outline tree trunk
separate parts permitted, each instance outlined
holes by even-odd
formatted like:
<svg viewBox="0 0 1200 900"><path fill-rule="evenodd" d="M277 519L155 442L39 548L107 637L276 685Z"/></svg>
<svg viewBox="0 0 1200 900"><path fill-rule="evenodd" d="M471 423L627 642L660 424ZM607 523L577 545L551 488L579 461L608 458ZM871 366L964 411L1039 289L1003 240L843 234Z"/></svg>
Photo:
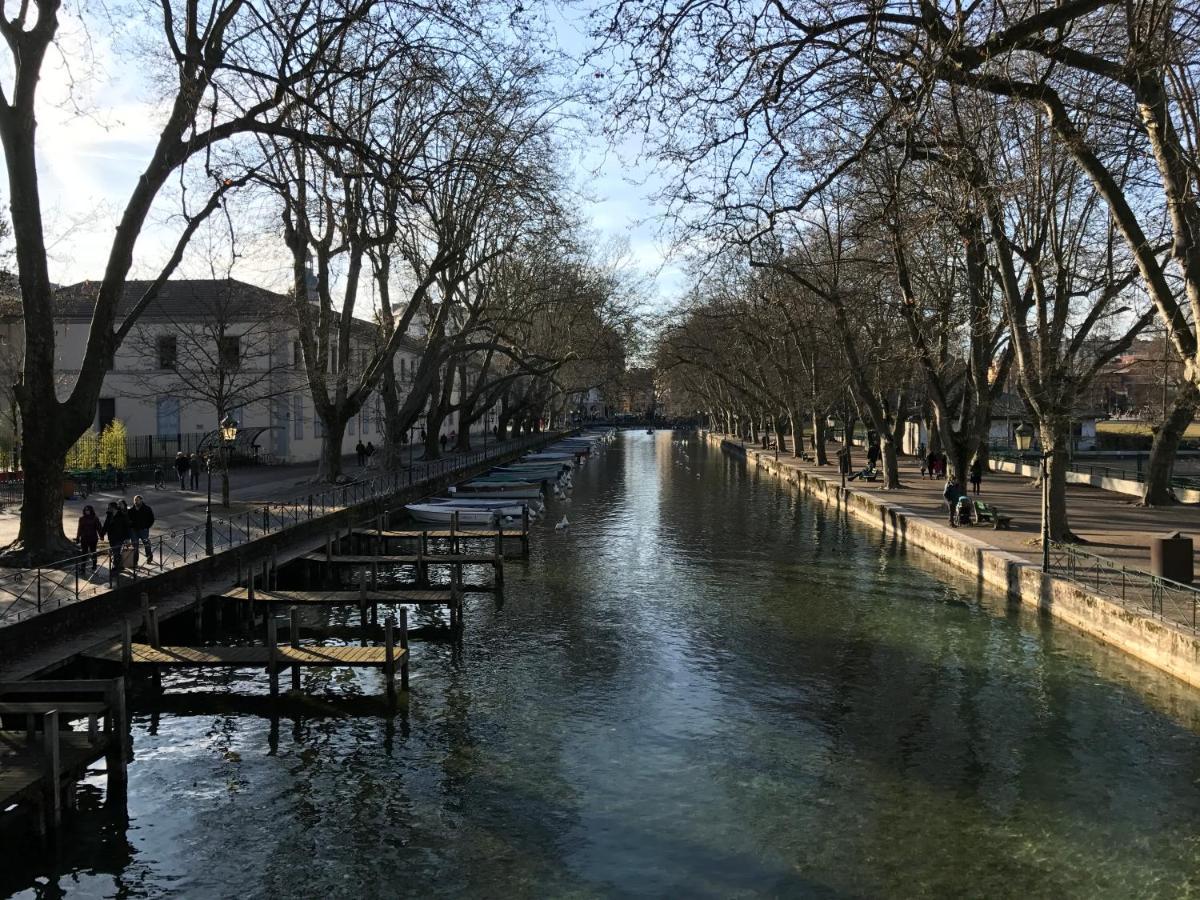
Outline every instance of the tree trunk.
<svg viewBox="0 0 1200 900"><path fill-rule="evenodd" d="M891 489L898 488L900 483L897 448L893 434L885 428L879 436L884 473L884 489Z"/></svg>
<svg viewBox="0 0 1200 900"><path fill-rule="evenodd" d="M815 410L812 414L812 425L813 429L812 444L815 456L815 460L818 465L824 466L829 464L826 442L826 433L827 429L825 413Z"/></svg>
<svg viewBox="0 0 1200 900"><path fill-rule="evenodd" d="M777 415L773 418L774 424L776 447L780 453L786 452L786 440L782 416Z"/></svg>
<svg viewBox="0 0 1200 900"><path fill-rule="evenodd" d="M789 422L791 430L792 442L792 454L794 458L800 458L803 454L803 423L800 415L789 409Z"/></svg>
<svg viewBox="0 0 1200 900"><path fill-rule="evenodd" d="M65 452L56 457L29 447L27 443L23 448L24 483L20 527L16 542L7 548L5 556L15 564L29 565L61 559L79 553L78 549L65 536L62 525ZM26 428L26 440L30 430Z"/></svg>
<svg viewBox="0 0 1200 900"><path fill-rule="evenodd" d="M1070 423L1067 417L1056 417L1042 422L1040 430L1043 452L1050 453L1046 463L1049 479L1049 531L1051 540L1060 542L1072 540L1073 536L1069 528L1066 494L1066 476L1069 466Z"/></svg>
<svg viewBox="0 0 1200 900"><path fill-rule="evenodd" d="M1200 403L1200 393L1194 384L1188 382L1181 386L1166 420L1155 430L1146 472L1146 479L1141 506L1156 506L1169 505L1176 502L1171 486L1171 478L1179 444Z"/></svg>
<svg viewBox="0 0 1200 900"><path fill-rule="evenodd" d="M347 422L343 419L338 419L332 422L324 421L325 432L322 441L322 450L318 472L318 480L333 483L343 476L342 465L342 450L343 438Z"/></svg>

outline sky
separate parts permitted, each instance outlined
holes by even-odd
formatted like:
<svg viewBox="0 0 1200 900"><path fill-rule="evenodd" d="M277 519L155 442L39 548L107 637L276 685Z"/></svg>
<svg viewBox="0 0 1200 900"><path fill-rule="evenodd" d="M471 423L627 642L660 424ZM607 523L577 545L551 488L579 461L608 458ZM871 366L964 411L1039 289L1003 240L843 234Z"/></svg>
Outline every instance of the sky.
<svg viewBox="0 0 1200 900"><path fill-rule="evenodd" d="M59 53L50 53L40 86L38 162L52 279L65 284L101 276L115 225L130 192L152 152L156 135L154 108L148 101L149 87L135 61L117 52L103 27L91 25L87 30L64 14ZM655 183L650 165L640 158L640 148L632 139L612 148L602 137L583 127L576 136L578 145L570 158L574 176L586 200L582 209L601 241L625 241L629 260L641 275L653 307L666 306L681 291L682 275L676 264L664 262L668 248L649 196ZM281 241L259 223L232 275L274 289L286 288L290 274ZM135 253L133 278L153 275L168 251L175 229L159 224L173 205L165 202L156 214L157 220L144 232ZM179 276L207 277L212 273L206 246L221 236L198 237L180 269ZM577 54L585 43L579 29L566 20L558 20L554 28L564 50Z"/></svg>

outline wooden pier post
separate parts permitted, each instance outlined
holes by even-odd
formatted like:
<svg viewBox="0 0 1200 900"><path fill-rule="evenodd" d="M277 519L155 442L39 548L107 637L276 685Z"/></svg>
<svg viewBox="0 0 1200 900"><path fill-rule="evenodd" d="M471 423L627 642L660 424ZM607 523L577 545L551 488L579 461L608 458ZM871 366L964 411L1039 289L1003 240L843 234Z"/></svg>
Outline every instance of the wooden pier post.
<svg viewBox="0 0 1200 900"><path fill-rule="evenodd" d="M400 612L400 646L403 652L401 659L401 689L407 692L409 688L409 647L407 621L407 607L401 607Z"/></svg>
<svg viewBox="0 0 1200 900"><path fill-rule="evenodd" d="M450 552L455 554L459 553L458 546L459 515L459 511L452 511L450 519Z"/></svg>
<svg viewBox="0 0 1200 900"><path fill-rule="evenodd" d="M300 645L299 616L298 607L292 605L289 609L289 634L291 647L299 649ZM301 690L301 680L299 664L294 664L291 668L291 674L292 690L298 692Z"/></svg>
<svg viewBox="0 0 1200 900"><path fill-rule="evenodd" d="M203 624L204 602L199 576L198 575L194 581L194 602L193 606L194 620L194 629L198 639L199 639L203 632Z"/></svg>
<svg viewBox="0 0 1200 900"><path fill-rule="evenodd" d="M497 556L503 555L504 525L504 520L503 516L497 516L497 525L495 545L495 551Z"/></svg>
<svg viewBox="0 0 1200 900"><path fill-rule="evenodd" d="M423 589L428 589L428 568L425 559L427 551L427 541L428 533L422 530L418 546L417 561L417 587Z"/></svg>
<svg viewBox="0 0 1200 900"><path fill-rule="evenodd" d="M152 647L159 649L160 645L158 615L156 606L152 606L147 609L148 623L148 640Z"/></svg>
<svg viewBox="0 0 1200 900"><path fill-rule="evenodd" d="M329 586L332 576L332 536L327 533L325 541L325 547L326 567L324 580L327 587Z"/></svg>
<svg viewBox="0 0 1200 900"><path fill-rule="evenodd" d="M150 605L148 593L142 592L139 596L143 631L148 641L150 633L149 611Z"/></svg>
<svg viewBox="0 0 1200 900"><path fill-rule="evenodd" d="M384 627L385 649L385 664L384 668L388 699L394 701L396 696L395 685L395 668L394 619L390 616L386 619Z"/></svg>
<svg viewBox="0 0 1200 900"><path fill-rule="evenodd" d="M62 807L59 778L61 769L59 727L59 714L57 710L49 710L42 717L44 757L43 788L44 804L51 827L56 828L61 824Z"/></svg>
<svg viewBox="0 0 1200 900"><path fill-rule="evenodd" d="M522 523L521 542L522 556L528 557L530 548L529 541L530 523L528 502L523 506L522 513Z"/></svg>
<svg viewBox="0 0 1200 900"><path fill-rule="evenodd" d="M278 589L278 561L277 548L273 547L271 551L270 565L271 569L271 574L270 589Z"/></svg>
<svg viewBox="0 0 1200 900"><path fill-rule="evenodd" d="M128 619L122 618L122 624L123 628L122 633L122 665L123 671L127 672L131 669L132 663L132 630Z"/></svg>
<svg viewBox="0 0 1200 900"><path fill-rule="evenodd" d="M366 566L361 566L359 584L359 599L360 627L361 631L360 642L361 646L367 646L367 631L368 625L366 592L367 588L366 573Z"/></svg>
<svg viewBox="0 0 1200 900"><path fill-rule="evenodd" d="M267 622L268 670L271 696L277 699L279 691L279 679L277 625L276 616L272 613L267 613Z"/></svg>
<svg viewBox="0 0 1200 900"><path fill-rule="evenodd" d="M148 640L151 646L156 649L161 647L157 608L153 606L148 609ZM152 665L152 684L156 693L162 693L161 668L157 665Z"/></svg>
<svg viewBox="0 0 1200 900"><path fill-rule="evenodd" d="M129 738L129 727L126 716L126 680L121 677L112 680L109 695L110 744L106 756L107 777L111 785L114 780L122 784L126 781Z"/></svg>

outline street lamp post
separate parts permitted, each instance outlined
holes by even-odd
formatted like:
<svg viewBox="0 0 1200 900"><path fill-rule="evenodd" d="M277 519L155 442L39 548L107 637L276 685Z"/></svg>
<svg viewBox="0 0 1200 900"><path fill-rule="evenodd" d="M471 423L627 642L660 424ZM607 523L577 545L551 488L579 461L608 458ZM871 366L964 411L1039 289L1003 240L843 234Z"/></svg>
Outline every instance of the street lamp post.
<svg viewBox="0 0 1200 900"><path fill-rule="evenodd" d="M207 486L206 516L205 527L205 551L206 555L210 556L214 553L211 503L212 495L212 482L211 473L212 460L211 453L206 458Z"/></svg>
<svg viewBox="0 0 1200 900"><path fill-rule="evenodd" d="M1047 464L1049 453L1040 452L1040 470L1042 494L1041 499L1041 533L1042 569L1044 573L1049 571L1050 551L1050 489ZM1018 450L1022 456L1032 448L1033 430L1028 424L1023 423L1014 431Z"/></svg>
<svg viewBox="0 0 1200 900"><path fill-rule="evenodd" d="M219 424L219 433L221 444L223 470L227 484L229 467L229 450L236 439L240 424L232 416L227 414Z"/></svg>

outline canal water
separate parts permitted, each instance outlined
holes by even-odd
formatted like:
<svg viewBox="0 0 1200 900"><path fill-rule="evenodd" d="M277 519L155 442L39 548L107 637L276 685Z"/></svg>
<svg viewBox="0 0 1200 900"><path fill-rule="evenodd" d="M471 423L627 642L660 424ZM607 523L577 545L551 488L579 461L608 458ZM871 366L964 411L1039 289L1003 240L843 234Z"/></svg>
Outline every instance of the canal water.
<svg viewBox="0 0 1200 900"><path fill-rule="evenodd" d="M172 675L162 705L138 709L126 808L106 807L101 777L81 788L80 805L50 851L7 835L0 843L0 896L368 897L372 896L653 897L1180 897L1200 894L1200 708L1195 694L1083 636L977 594L972 584L930 566L691 438L629 432L577 476L572 500L552 506L527 563L509 564L506 602L473 596L463 644L417 645L411 703L403 715L383 716L377 673L306 673L308 700L288 705L273 723L263 675ZM551 527L565 513L569 531Z"/></svg>

